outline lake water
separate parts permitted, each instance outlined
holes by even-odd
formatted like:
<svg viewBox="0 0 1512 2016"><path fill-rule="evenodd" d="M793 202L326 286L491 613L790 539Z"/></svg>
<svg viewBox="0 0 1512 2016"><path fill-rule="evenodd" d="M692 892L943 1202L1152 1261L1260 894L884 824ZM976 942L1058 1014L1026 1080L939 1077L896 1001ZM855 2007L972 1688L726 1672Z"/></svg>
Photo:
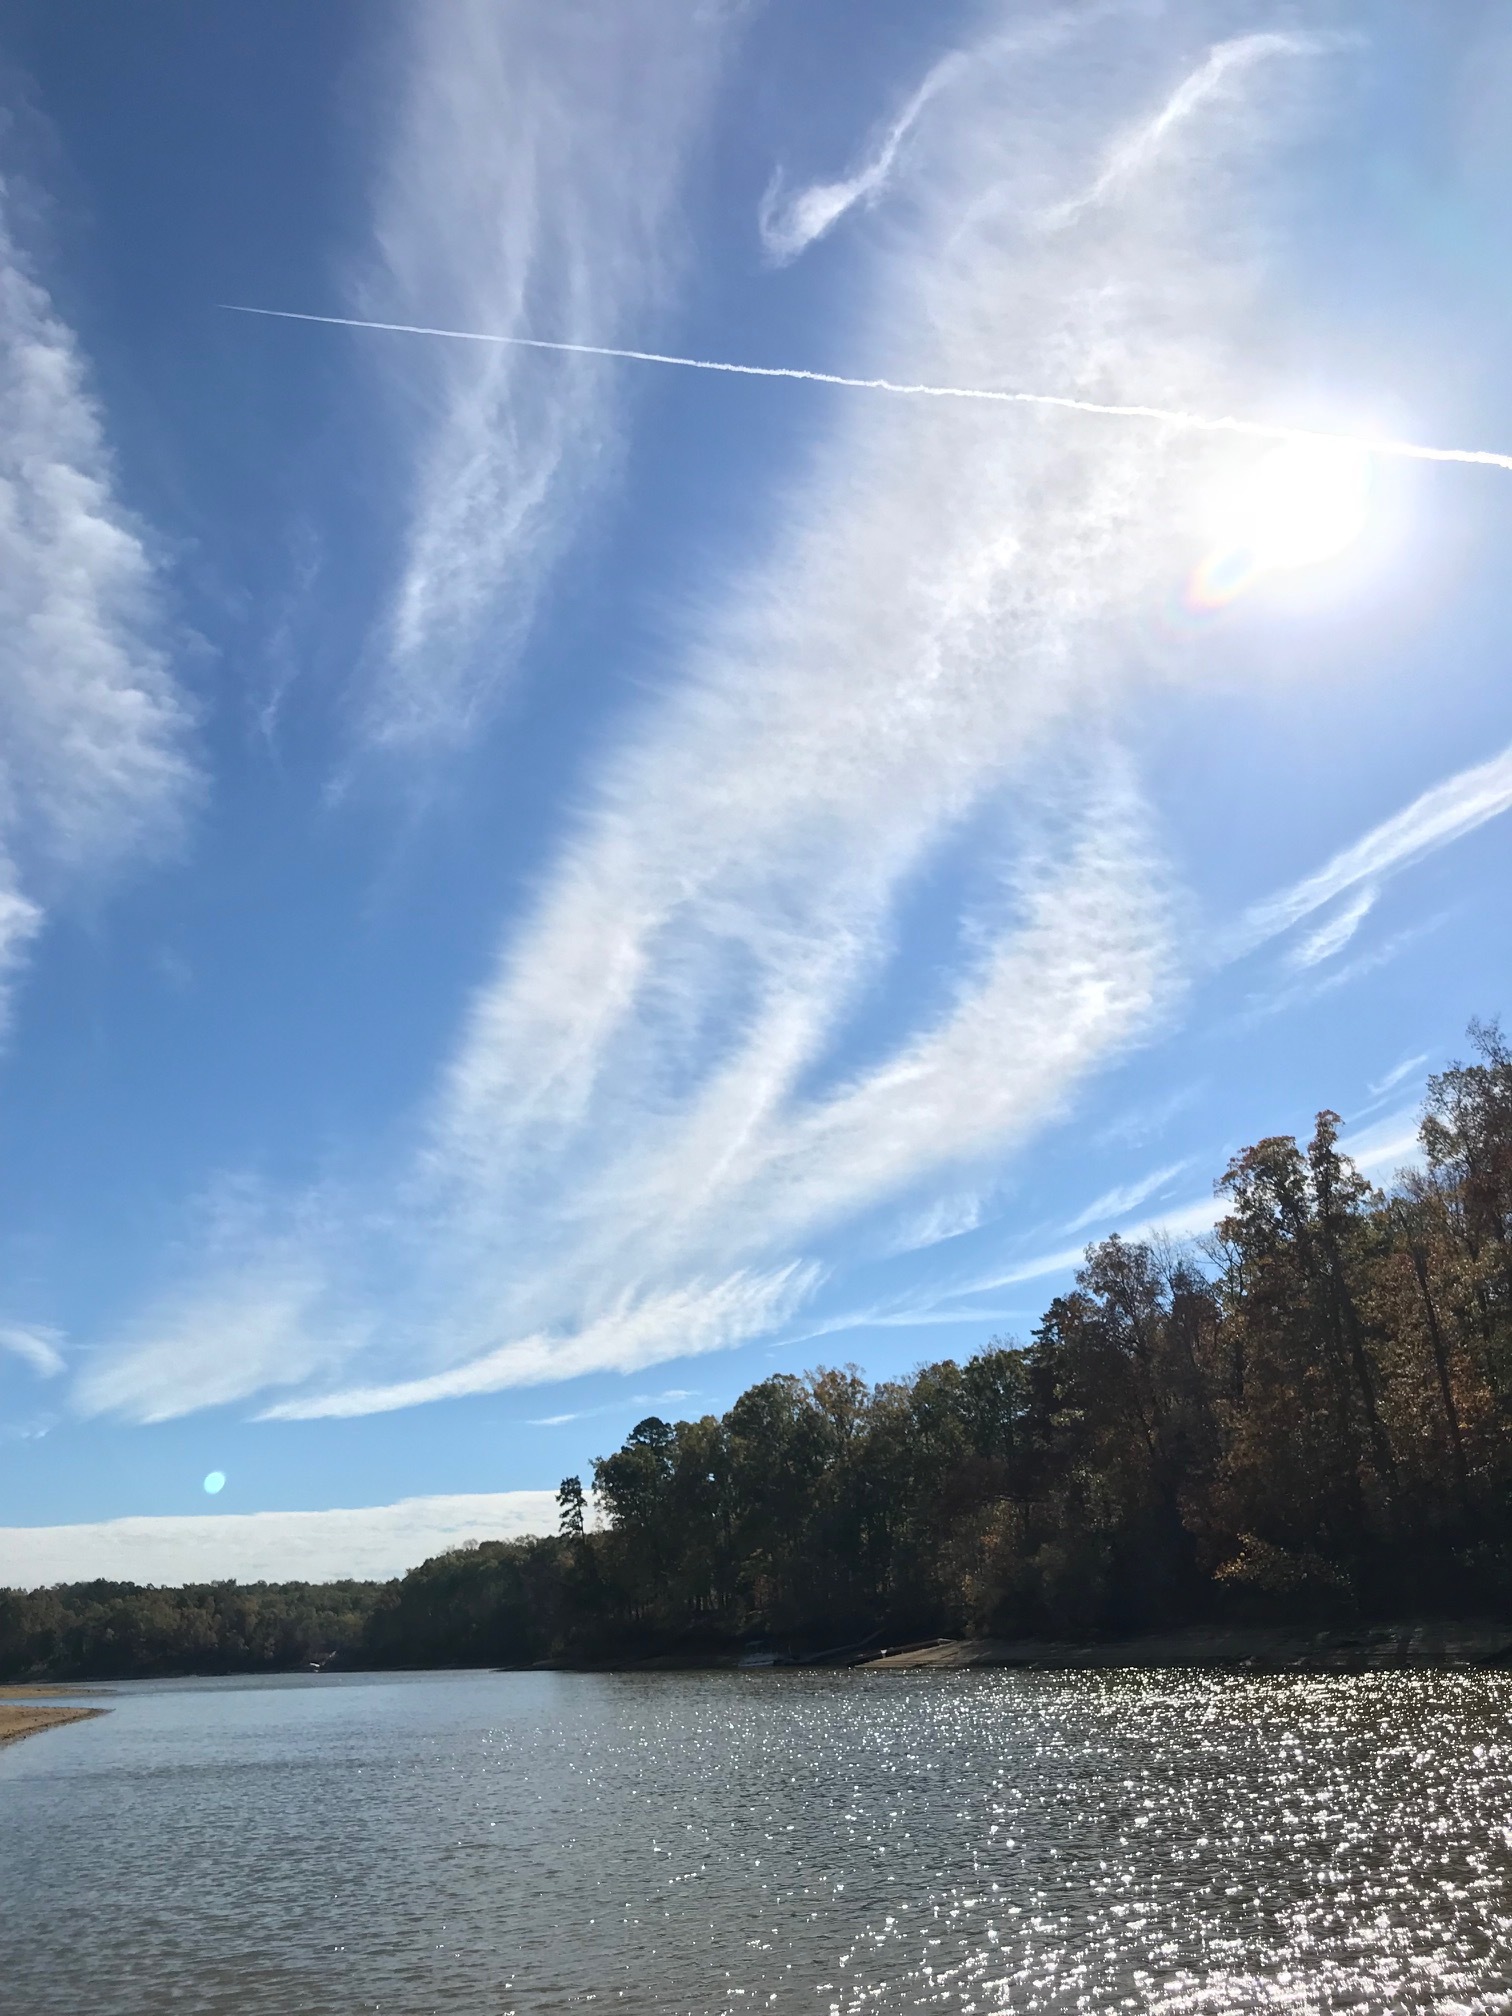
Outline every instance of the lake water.
<svg viewBox="0 0 1512 2016"><path fill-rule="evenodd" d="M486 2016L607 2006L630 2011L1159 2010L1512 2010L1512 1680L1502 1676L1392 1675L1316 1679L1151 1674L421 1675L177 1683L121 1689L107 1718L38 1736L0 1753L0 2008L12 2016L167 2016L169 2012Z"/></svg>

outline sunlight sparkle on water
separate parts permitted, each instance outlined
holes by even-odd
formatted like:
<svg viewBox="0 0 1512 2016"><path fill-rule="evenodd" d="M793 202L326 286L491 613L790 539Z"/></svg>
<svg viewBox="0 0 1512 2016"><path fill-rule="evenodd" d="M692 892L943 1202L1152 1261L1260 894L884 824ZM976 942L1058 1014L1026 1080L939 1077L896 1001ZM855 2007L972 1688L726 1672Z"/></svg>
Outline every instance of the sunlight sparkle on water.
<svg viewBox="0 0 1512 2016"><path fill-rule="evenodd" d="M1340 556L1364 533L1370 514L1373 466L1369 450L1349 444L1293 440L1272 450L1217 490L1205 515L1210 546L1186 588L1188 606L1201 610L1222 608L1266 578L1324 564Z"/></svg>

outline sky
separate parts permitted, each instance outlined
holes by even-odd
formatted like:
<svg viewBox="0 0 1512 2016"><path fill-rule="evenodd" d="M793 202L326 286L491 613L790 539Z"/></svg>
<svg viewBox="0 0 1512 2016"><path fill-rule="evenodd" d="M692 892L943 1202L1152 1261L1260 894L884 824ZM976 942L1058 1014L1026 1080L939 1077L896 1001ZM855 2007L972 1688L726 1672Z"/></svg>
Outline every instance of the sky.
<svg viewBox="0 0 1512 2016"><path fill-rule="evenodd" d="M1510 1008L1512 701L1505 665L1512 455L1511 19L1500 5L954 0L160 0L150 10L11 0L0 49L0 1581L397 1571L445 1544L550 1525L552 1492L646 1415L700 1416L769 1374L853 1361L876 1379L1030 1332L1093 1238L1211 1229L1214 1180L1241 1147L1333 1108L1374 1181L1407 1163L1426 1076L1464 1052L1466 1021Z"/></svg>

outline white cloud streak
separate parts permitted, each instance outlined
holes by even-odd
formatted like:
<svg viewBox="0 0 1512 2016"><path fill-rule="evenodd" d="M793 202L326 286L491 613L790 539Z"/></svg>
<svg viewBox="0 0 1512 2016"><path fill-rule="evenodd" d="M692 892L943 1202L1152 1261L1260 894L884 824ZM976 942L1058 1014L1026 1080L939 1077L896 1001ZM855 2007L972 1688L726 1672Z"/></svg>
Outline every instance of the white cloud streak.
<svg viewBox="0 0 1512 2016"><path fill-rule="evenodd" d="M685 159L702 122L722 45L719 11L692 0L597 0L597 4L542 8L527 0L442 0L401 9L391 147L375 197L376 264L359 291L364 312L425 310L508 333L546 323L571 337L640 323L658 310L675 269L674 207ZM485 718L511 677L543 592L589 499L616 458L617 428L611 381L595 360L454 349L393 380L394 399L415 441L414 503L393 598L375 648L362 725L370 743L415 754L460 744Z"/></svg>
<svg viewBox="0 0 1512 2016"><path fill-rule="evenodd" d="M5 986L42 923L44 904L68 881L99 874L171 836L194 783L186 751L188 710L174 682L162 641L165 626L158 577L144 535L117 498L102 414L76 340L31 272L7 225L7 187L0 181L0 1014Z"/></svg>
<svg viewBox="0 0 1512 2016"><path fill-rule="evenodd" d="M617 1306L573 1336L537 1336L511 1341L482 1357L440 1373L388 1385L348 1388L335 1393L280 1403L264 1411L264 1419L348 1418L568 1379L585 1372L611 1370L629 1373L671 1359L728 1349L785 1321L813 1284L814 1270L793 1265L766 1276L738 1275L708 1288L700 1283L642 1298L626 1290Z"/></svg>
<svg viewBox="0 0 1512 2016"><path fill-rule="evenodd" d="M1363 1173L1375 1177L1394 1175L1400 1169L1421 1162L1422 1150L1419 1136L1420 1116L1416 1106L1402 1108L1378 1121L1342 1144Z"/></svg>
<svg viewBox="0 0 1512 2016"><path fill-rule="evenodd" d="M261 1253L241 1268L221 1273L149 1311L110 1352L96 1357L80 1371L74 1390L75 1405L86 1415L114 1412L143 1423L162 1422L196 1408L230 1405L273 1386L288 1385L338 1366L361 1344L362 1336L331 1303L320 1271L311 1261Z"/></svg>
<svg viewBox="0 0 1512 2016"><path fill-rule="evenodd" d="M0 1037L4 1034L8 1017L11 984L25 963L30 944L43 926L43 911L16 886L14 866L0 845Z"/></svg>
<svg viewBox="0 0 1512 2016"><path fill-rule="evenodd" d="M1378 890L1368 883L1315 930L1305 935L1291 951L1288 962L1294 970L1306 970L1334 956L1350 943L1377 901Z"/></svg>
<svg viewBox="0 0 1512 2016"><path fill-rule="evenodd" d="M1066 1225L1066 1232L1074 1233L1096 1224L1107 1223L1120 1219L1169 1187L1172 1182L1190 1166L1190 1160L1182 1160L1155 1170L1142 1177L1126 1184L1112 1187L1103 1193Z"/></svg>
<svg viewBox="0 0 1512 2016"><path fill-rule="evenodd" d="M1242 93L1250 70L1257 64L1277 58L1292 59L1322 53L1332 45L1318 37L1264 32L1240 36L1214 46L1203 63L1181 80L1154 115L1133 125L1113 143L1099 172L1085 191L1050 208L1043 220L1047 228L1060 229L1078 220L1088 211L1118 198L1126 190L1135 189L1184 125L1219 98Z"/></svg>
<svg viewBox="0 0 1512 2016"><path fill-rule="evenodd" d="M941 1197L921 1211L912 1213L887 1241L884 1251L891 1255L920 1251L965 1235L977 1229L983 1221L986 1200L975 1192Z"/></svg>
<svg viewBox="0 0 1512 2016"><path fill-rule="evenodd" d="M66 1370L66 1362L60 1347L62 1334L48 1326L27 1326L8 1324L0 1326L0 1352L7 1352L28 1365L34 1373L44 1378L56 1377Z"/></svg>
<svg viewBox="0 0 1512 2016"><path fill-rule="evenodd" d="M1060 1275L1072 1275L1084 1262L1087 1247L1085 1242L1009 1261L999 1267L942 1290L942 1302ZM1224 1210L1222 1202L1210 1194L1157 1213L1134 1226L1117 1227L1120 1237L1132 1243L1163 1237L1178 1240L1198 1238L1212 1230Z"/></svg>
<svg viewBox="0 0 1512 2016"><path fill-rule="evenodd" d="M1367 1088L1372 1097L1384 1096L1396 1088L1429 1061L1430 1053L1419 1053L1402 1061L1386 1073L1381 1079L1370 1084Z"/></svg>
<svg viewBox="0 0 1512 2016"><path fill-rule="evenodd" d="M758 212L758 229L765 252L773 265L787 265L833 228L853 207L874 203L887 187L905 140L934 96L960 66L959 56L951 55L933 67L894 120L875 138L864 161L840 181L812 183L790 191L781 169L777 170L764 193Z"/></svg>
<svg viewBox="0 0 1512 2016"><path fill-rule="evenodd" d="M101 1522L0 1528L0 1571L8 1587L29 1588L100 1578L161 1586L234 1579L240 1582L392 1578L432 1556L474 1541L499 1540L553 1532L558 1521L555 1493L543 1489L500 1493L417 1497L386 1506L307 1511L125 1517Z"/></svg>
<svg viewBox="0 0 1512 2016"><path fill-rule="evenodd" d="M1223 955L1230 958L1241 957L1280 935L1346 892L1377 884L1429 854L1461 838L1512 808L1512 750L1511 746L1484 763L1463 770L1430 789L1333 856L1320 869L1249 909L1222 942Z"/></svg>

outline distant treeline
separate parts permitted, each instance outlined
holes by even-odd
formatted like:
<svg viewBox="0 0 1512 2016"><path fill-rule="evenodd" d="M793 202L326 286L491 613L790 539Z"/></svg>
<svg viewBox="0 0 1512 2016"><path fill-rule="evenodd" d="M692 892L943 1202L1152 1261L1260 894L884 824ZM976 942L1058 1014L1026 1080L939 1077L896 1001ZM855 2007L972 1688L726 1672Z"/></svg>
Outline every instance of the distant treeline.
<svg viewBox="0 0 1512 2016"><path fill-rule="evenodd" d="M0 1598L0 1673L245 1669L337 1655L348 1665L506 1664L715 1651L758 1637L795 1650L937 1632L1099 1634L1196 1621L1319 1621L1420 1612L1512 1613L1512 1054L1496 1026L1471 1025L1476 1059L1431 1078L1421 1126L1423 1166L1380 1194L1339 1149L1337 1115L1321 1113L1309 1143L1270 1137L1235 1158L1216 1186L1225 1210L1214 1237L1195 1249L1109 1239L1090 1247L1073 1291L1055 1300L1026 1347L995 1340L969 1361L928 1364L911 1379L868 1386L853 1369L771 1377L745 1392L723 1416L673 1424L649 1417L592 1472L598 1523L578 1478L563 1481L559 1536L457 1550L389 1585L171 1591L82 1588Z"/></svg>
<svg viewBox="0 0 1512 2016"><path fill-rule="evenodd" d="M142 1678L184 1674L248 1673L297 1669L355 1649L382 1593L391 1585L346 1581L324 1584L216 1584L164 1589L100 1580L29 1592L0 1589L0 1682L37 1679Z"/></svg>

